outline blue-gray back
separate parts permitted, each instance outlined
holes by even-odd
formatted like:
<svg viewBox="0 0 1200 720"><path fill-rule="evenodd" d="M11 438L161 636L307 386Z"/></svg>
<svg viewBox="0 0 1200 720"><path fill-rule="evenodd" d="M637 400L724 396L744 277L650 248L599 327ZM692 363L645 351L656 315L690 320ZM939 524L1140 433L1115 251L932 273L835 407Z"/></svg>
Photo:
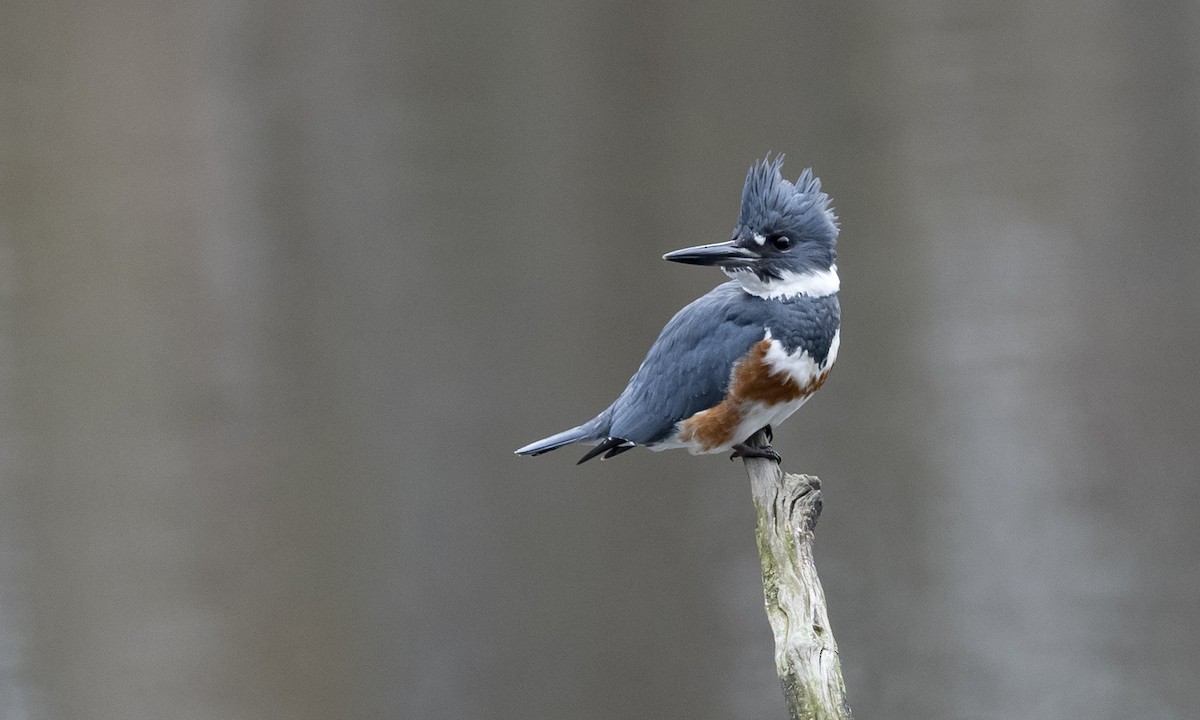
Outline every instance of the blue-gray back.
<svg viewBox="0 0 1200 720"><path fill-rule="evenodd" d="M744 292L736 281L720 285L678 312L665 327L623 393L599 418L602 434L628 439L639 444L652 444L667 438L679 421L719 403L728 391L733 365L764 337L765 328L770 328L773 336L790 352L802 347L819 363L826 357L841 317L836 295L820 298L763 299Z"/></svg>

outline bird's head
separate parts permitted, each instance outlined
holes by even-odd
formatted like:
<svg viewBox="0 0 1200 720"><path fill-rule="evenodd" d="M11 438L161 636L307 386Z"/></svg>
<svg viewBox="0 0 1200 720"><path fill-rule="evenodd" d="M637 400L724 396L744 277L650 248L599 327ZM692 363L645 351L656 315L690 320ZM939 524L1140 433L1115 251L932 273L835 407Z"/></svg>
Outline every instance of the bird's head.
<svg viewBox="0 0 1200 720"><path fill-rule="evenodd" d="M664 259L689 264L719 266L728 275L738 280L747 292L765 297L778 297L803 294L827 295L837 291L836 255L837 219L820 184L810 169L805 169L794 184L781 176L783 155L757 161L748 172L742 194L740 215L731 240L725 242L682 249L664 255Z"/></svg>

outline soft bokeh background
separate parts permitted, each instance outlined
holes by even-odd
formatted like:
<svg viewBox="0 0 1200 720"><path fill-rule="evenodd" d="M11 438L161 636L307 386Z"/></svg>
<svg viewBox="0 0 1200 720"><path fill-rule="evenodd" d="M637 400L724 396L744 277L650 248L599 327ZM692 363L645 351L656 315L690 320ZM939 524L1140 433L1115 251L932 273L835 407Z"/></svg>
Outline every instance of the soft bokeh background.
<svg viewBox="0 0 1200 720"><path fill-rule="evenodd" d="M763 718L784 716L761 598L746 477L723 458L640 452L575 468L575 449L532 460L512 457L514 447L587 418L615 396L671 313L722 279L715 271L661 263L663 251L728 237L745 168L767 150L787 151L790 175L813 164L842 216L843 358L826 389L776 435L789 469L820 474L828 500L816 547L853 708L860 718L1195 718L1200 708L1200 10L1196 1L979 3L471 2L456 3L11 2L0 10L0 719Z"/></svg>

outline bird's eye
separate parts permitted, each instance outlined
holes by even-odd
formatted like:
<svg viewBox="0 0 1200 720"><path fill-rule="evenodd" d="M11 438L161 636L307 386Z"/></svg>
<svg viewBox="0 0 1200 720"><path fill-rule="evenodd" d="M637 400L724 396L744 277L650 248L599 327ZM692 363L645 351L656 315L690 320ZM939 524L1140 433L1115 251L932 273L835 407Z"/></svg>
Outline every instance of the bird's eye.
<svg viewBox="0 0 1200 720"><path fill-rule="evenodd" d="M769 239L775 249L783 251L787 249L791 246L792 242L790 238L784 235L772 235Z"/></svg>

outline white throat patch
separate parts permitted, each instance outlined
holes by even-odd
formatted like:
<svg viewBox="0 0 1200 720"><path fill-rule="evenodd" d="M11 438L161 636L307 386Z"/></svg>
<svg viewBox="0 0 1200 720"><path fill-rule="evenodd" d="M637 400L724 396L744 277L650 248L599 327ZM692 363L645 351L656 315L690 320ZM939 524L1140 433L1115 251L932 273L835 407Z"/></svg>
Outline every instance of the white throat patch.
<svg viewBox="0 0 1200 720"><path fill-rule="evenodd" d="M840 288L840 279L837 273L837 266L833 265L829 270L800 273L784 272L782 278L764 280L748 269L721 269L727 276L738 281L745 292L766 299L776 299L804 295L812 297L824 297L837 293Z"/></svg>

